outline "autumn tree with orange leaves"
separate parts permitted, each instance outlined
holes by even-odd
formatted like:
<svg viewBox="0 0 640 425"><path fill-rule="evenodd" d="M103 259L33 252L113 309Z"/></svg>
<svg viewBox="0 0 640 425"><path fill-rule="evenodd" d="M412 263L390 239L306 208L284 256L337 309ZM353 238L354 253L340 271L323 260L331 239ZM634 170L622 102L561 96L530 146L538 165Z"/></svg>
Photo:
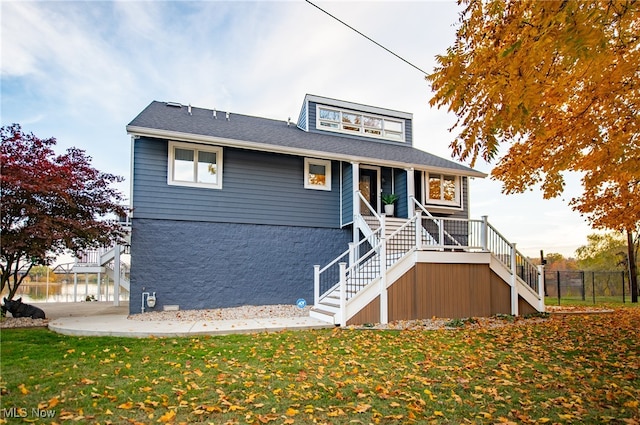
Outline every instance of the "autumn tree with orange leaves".
<svg viewBox="0 0 640 425"><path fill-rule="evenodd" d="M518 193L539 184L546 200L562 193L565 185L563 174L576 171L582 178L583 194L570 200L571 207L587 217L594 228L610 229L627 234L633 302L637 302L637 270L633 255L634 237L640 228L640 1L613 1L460 0L463 6L454 44L444 54L437 57L438 65L427 78L435 94L430 101L431 106L448 107L458 118L451 131L460 130L451 145L453 156L474 164L479 157L488 162L497 161L490 175L500 181L506 194Z"/></svg>

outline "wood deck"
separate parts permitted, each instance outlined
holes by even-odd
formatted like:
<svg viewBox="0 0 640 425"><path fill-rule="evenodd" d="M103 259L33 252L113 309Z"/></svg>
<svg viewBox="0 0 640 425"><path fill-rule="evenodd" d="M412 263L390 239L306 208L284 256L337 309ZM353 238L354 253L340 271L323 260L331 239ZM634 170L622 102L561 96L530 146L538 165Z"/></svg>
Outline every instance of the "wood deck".
<svg viewBox="0 0 640 425"><path fill-rule="evenodd" d="M509 285L490 269L489 264L417 263L388 288L388 321L426 319L434 317L445 318L485 317L501 314L510 314L511 289ZM349 320L348 324L378 323L380 316L379 296L377 298ZM537 310L523 299L519 297L519 315L533 313Z"/></svg>

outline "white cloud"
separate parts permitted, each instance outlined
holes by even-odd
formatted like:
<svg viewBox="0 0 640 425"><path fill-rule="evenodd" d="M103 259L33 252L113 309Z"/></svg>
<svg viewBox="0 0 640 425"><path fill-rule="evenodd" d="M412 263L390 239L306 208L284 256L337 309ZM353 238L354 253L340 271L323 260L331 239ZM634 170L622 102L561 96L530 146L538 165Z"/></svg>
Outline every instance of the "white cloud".
<svg viewBox="0 0 640 425"><path fill-rule="evenodd" d="M444 111L429 108L430 87L418 71L358 35L305 2L229 2L211 1L175 2L119 1L115 2L1 2L2 84L2 125L17 121L41 137L57 137L61 148L76 146L87 150L97 168L129 177L130 142L124 128L151 100L168 100L221 110L285 120L289 116L296 120L305 92L414 113L415 146L449 159L452 134L447 131L455 119ZM323 2L317 4L428 72L433 69L436 54L443 53L453 40L459 7L453 2ZM585 241L586 225L561 201L543 201L538 193L504 197L497 182L477 179L472 184L472 215L488 214L492 224L521 247L535 251L556 246L568 254ZM490 168L481 164L482 172ZM121 187L128 192L128 183Z"/></svg>

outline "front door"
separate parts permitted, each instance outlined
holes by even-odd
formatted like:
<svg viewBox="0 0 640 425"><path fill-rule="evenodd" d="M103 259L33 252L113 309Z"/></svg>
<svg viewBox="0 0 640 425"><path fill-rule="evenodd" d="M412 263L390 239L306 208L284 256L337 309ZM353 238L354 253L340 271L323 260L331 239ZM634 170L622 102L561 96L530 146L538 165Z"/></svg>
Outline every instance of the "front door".
<svg viewBox="0 0 640 425"><path fill-rule="evenodd" d="M379 212L379 169L371 168L360 168L359 173L359 189L363 196L376 211ZM360 211L361 215L372 215L371 211L361 200Z"/></svg>

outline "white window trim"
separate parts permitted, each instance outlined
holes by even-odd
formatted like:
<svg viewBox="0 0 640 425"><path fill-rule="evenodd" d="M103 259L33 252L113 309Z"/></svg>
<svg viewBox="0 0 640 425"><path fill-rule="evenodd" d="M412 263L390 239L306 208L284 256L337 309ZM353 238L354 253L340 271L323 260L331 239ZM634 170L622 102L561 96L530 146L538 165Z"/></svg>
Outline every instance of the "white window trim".
<svg viewBox="0 0 640 425"><path fill-rule="evenodd" d="M403 143L406 141L406 135L405 120L401 118L386 117L384 116L370 113L339 108L325 105L316 104L316 129L344 134L357 135L364 137ZM340 113L340 120L337 122L338 128L327 126L323 126L320 124L326 120L320 120L320 109L324 109L334 111ZM347 130L343 129L342 112L361 116L361 123L358 125L346 124L349 126L358 126L361 128L358 132L351 130ZM364 116L375 118L382 120L382 127L380 135L366 132L364 123ZM385 122L398 122L401 126L401 130L399 133L391 130L385 130ZM387 133L400 136L396 137L387 136ZM330 123L335 121L326 121Z"/></svg>
<svg viewBox="0 0 640 425"><path fill-rule="evenodd" d="M331 160L324 160L309 158L304 158L304 188L307 189L320 190L331 191ZM325 180L325 185L316 185L309 183L309 173L311 165L317 165L324 166L326 171Z"/></svg>
<svg viewBox="0 0 640 425"><path fill-rule="evenodd" d="M169 141L168 154L168 165L167 184L174 186L179 186L194 187L212 189L222 189L223 165L223 147L201 145L197 144ZM210 152L216 154L216 167L218 176L216 184L209 183L191 182L175 180L173 179L174 171L174 166L175 148L179 148L189 150L196 152ZM198 155L194 155L194 163L197 156Z"/></svg>
<svg viewBox="0 0 640 425"><path fill-rule="evenodd" d="M462 181L460 176L450 174L436 173L425 171L423 174L423 196L425 205L435 205L445 207L452 207L460 209L462 208ZM443 181L445 176L450 177L454 177L455 181L455 201L448 201L441 199L433 199L429 197L429 175L440 176L441 184L441 194L444 193Z"/></svg>

